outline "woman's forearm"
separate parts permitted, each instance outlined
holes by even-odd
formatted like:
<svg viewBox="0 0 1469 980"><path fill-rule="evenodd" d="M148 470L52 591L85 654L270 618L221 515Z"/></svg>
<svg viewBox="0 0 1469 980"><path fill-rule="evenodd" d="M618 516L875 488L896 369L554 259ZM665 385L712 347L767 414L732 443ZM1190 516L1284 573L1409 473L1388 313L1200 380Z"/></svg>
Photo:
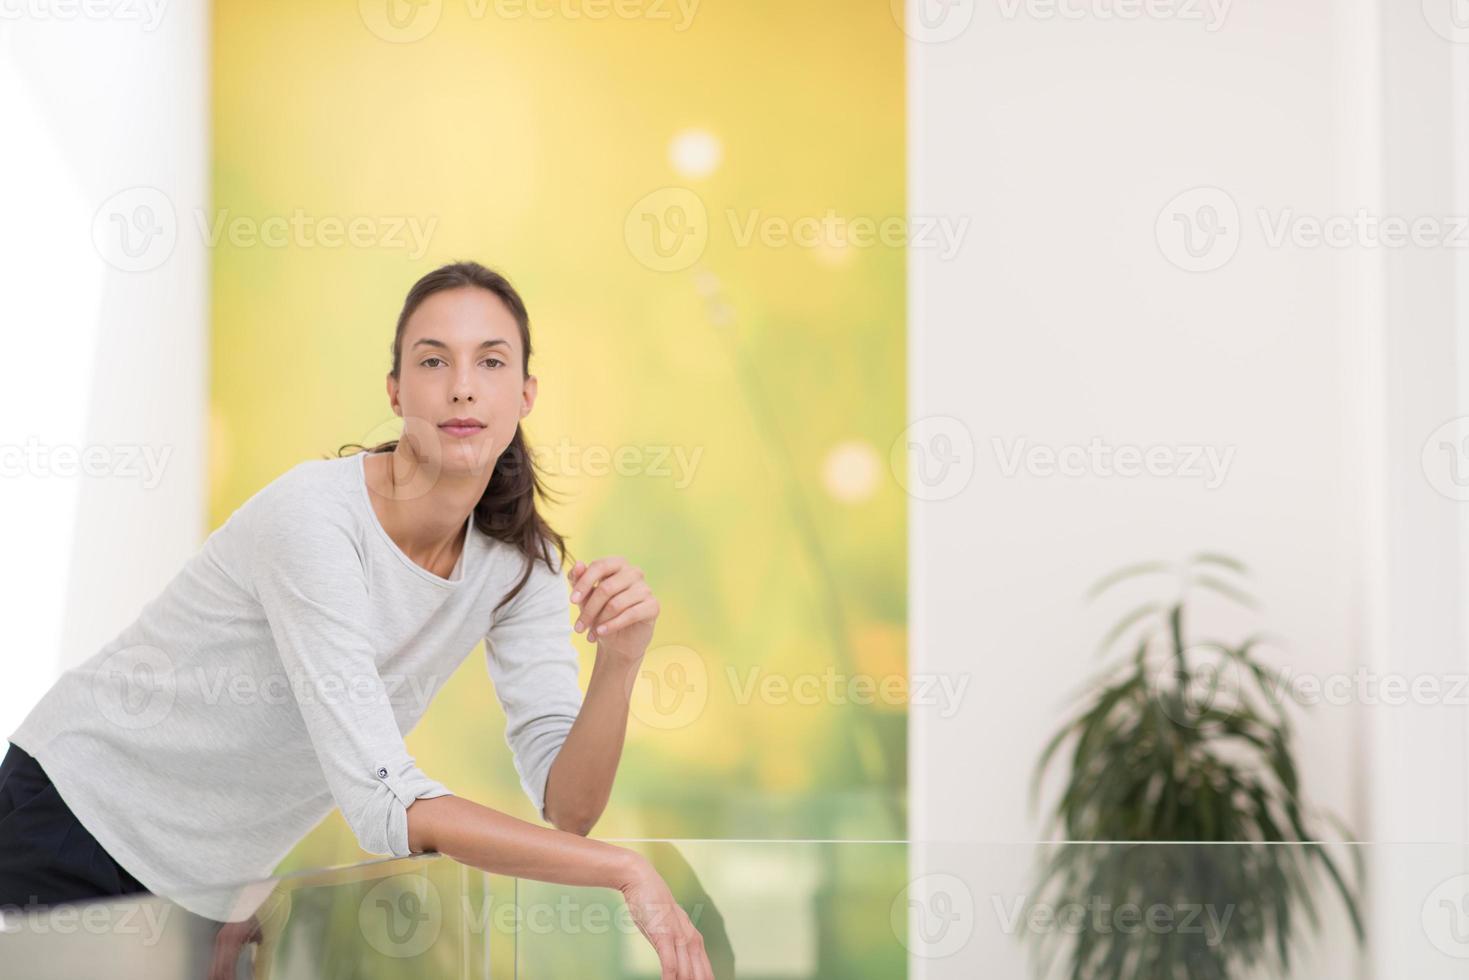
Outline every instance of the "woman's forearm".
<svg viewBox="0 0 1469 980"><path fill-rule="evenodd" d="M546 815L556 827L583 835L588 834L605 809L609 799L625 738L632 678L641 665L641 657L631 662L617 661L599 652L580 711L548 774L546 790Z"/></svg>
<svg viewBox="0 0 1469 980"><path fill-rule="evenodd" d="M415 853L433 851L488 872L572 886L623 888L640 877L647 860L633 851L585 837L542 827L460 797L445 796L417 799L407 808L409 845Z"/></svg>

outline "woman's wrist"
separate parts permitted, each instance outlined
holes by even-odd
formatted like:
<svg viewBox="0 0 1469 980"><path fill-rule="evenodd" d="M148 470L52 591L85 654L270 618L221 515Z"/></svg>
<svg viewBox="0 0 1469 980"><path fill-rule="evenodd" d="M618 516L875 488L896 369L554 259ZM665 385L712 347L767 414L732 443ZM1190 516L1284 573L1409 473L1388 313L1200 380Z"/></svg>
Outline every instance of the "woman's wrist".
<svg viewBox="0 0 1469 980"><path fill-rule="evenodd" d="M642 855L629 849L614 846L616 852L611 862L608 887L621 891L632 885L642 881L655 872L650 861Z"/></svg>

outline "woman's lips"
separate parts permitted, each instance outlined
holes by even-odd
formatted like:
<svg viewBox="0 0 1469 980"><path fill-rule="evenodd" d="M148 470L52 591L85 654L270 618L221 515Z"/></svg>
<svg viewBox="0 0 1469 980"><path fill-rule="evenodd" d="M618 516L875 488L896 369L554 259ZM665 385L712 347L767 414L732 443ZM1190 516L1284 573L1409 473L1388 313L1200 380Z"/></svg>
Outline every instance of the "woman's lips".
<svg viewBox="0 0 1469 980"><path fill-rule="evenodd" d="M474 425L441 425L441 430L457 437L468 437L483 431L485 427Z"/></svg>

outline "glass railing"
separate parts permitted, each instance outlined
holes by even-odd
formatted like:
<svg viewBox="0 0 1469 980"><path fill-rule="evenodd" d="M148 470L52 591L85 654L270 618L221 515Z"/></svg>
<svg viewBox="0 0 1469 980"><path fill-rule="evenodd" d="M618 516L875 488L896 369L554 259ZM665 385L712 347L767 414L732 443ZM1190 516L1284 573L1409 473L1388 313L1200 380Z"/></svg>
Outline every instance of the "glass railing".
<svg viewBox="0 0 1469 980"><path fill-rule="evenodd" d="M648 856L701 933L717 978L805 978L1080 978L1095 980L1469 978L1469 846L1454 844L1280 844L1054 843L1027 844L672 840L614 842ZM495 978L658 979L658 960L616 892L489 875L435 854L304 872L177 897L180 904L149 896L4 912L0 972L3 977ZM226 927L188 911L189 907L232 908Z"/></svg>

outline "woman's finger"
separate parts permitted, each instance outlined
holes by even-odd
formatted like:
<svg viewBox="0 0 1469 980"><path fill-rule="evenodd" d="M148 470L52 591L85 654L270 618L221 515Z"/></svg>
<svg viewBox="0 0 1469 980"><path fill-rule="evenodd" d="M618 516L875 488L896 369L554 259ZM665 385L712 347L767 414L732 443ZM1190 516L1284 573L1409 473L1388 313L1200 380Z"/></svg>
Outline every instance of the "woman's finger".
<svg viewBox="0 0 1469 980"><path fill-rule="evenodd" d="M712 969L707 958L702 935L693 924L686 910L680 905L678 920L683 942L687 950L690 963L690 977L694 980L713 980Z"/></svg>
<svg viewBox="0 0 1469 980"><path fill-rule="evenodd" d="M626 562L621 556L609 556L595 560L586 565L572 582L572 602L578 602L589 589L593 585L602 577L614 571Z"/></svg>
<svg viewBox="0 0 1469 980"><path fill-rule="evenodd" d="M600 581L585 594L576 626L576 631L593 626L601 614L602 609L610 598L619 594L635 583L641 580L641 572L634 566L627 566L604 578Z"/></svg>
<svg viewBox="0 0 1469 980"><path fill-rule="evenodd" d="M679 980L695 980L690 952L686 936L678 935L674 941L677 958Z"/></svg>
<svg viewBox="0 0 1469 980"><path fill-rule="evenodd" d="M595 626L594 631L597 636L604 636L624 627L637 622L650 621L658 615L660 606L649 590L647 595L606 622Z"/></svg>
<svg viewBox="0 0 1469 980"><path fill-rule="evenodd" d="M677 956L672 940L666 934L660 936L654 943L655 951L659 957L662 980L679 980Z"/></svg>
<svg viewBox="0 0 1469 980"><path fill-rule="evenodd" d="M616 616L637 605L651 596L651 590L644 581L639 580L632 583L614 595L610 595L597 614L596 620L590 623L588 634L590 639L592 631L601 636L606 625L612 621Z"/></svg>
<svg viewBox="0 0 1469 980"><path fill-rule="evenodd" d="M575 584L581 573L586 567L584 562L577 560L567 574L568 584L574 588Z"/></svg>

